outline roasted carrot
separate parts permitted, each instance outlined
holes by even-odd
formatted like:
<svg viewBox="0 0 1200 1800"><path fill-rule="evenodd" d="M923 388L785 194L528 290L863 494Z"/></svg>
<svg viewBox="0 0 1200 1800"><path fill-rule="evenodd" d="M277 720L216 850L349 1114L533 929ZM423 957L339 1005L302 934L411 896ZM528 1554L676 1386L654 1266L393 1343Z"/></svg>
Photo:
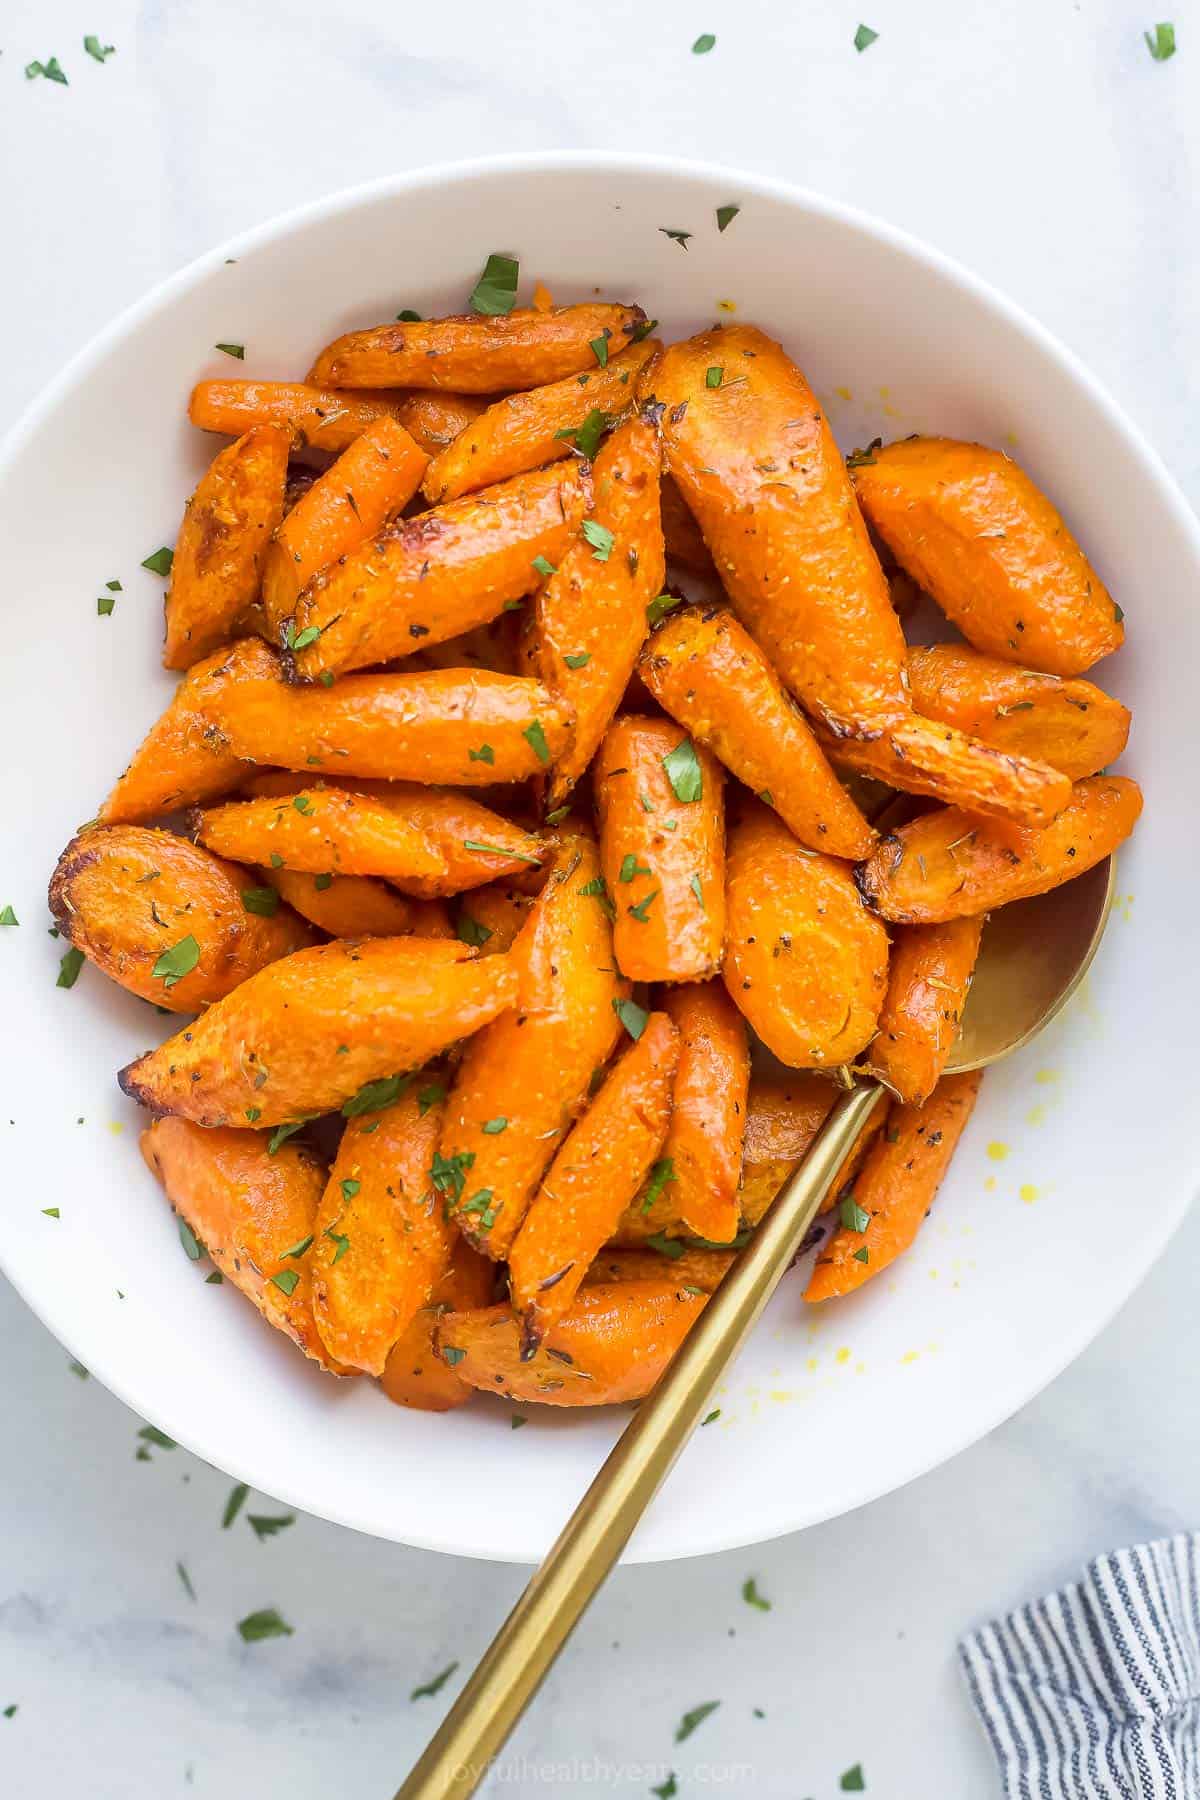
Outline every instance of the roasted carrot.
<svg viewBox="0 0 1200 1800"><path fill-rule="evenodd" d="M519 602L488 623L436 644L424 645L403 659L406 673L437 669L483 669L510 675L527 673L525 669L518 667L514 651L514 629L527 609L528 602Z"/></svg>
<svg viewBox="0 0 1200 1800"><path fill-rule="evenodd" d="M294 613L299 595L313 577L367 540L412 499L429 461L405 428L386 415L370 425L292 507L276 530L263 560L262 603L267 640L277 644L286 620Z"/></svg>
<svg viewBox="0 0 1200 1800"><path fill-rule="evenodd" d="M853 1193L841 1201L839 1227L819 1254L804 1298L812 1303L838 1297L853 1291L885 1268L911 1245L930 1207L976 1099L981 1072L944 1076L923 1106L893 1106L885 1129L877 1138L855 1181Z"/></svg>
<svg viewBox="0 0 1200 1800"><path fill-rule="evenodd" d="M738 1232L738 1191L750 1074L749 1048L745 1024L719 980L687 984L666 990L661 1006L680 1034L680 1057L674 1083L670 1125L664 1153L675 1188L674 1201L684 1225L696 1235L714 1241L730 1241Z"/></svg>
<svg viewBox="0 0 1200 1800"><path fill-rule="evenodd" d="M1039 759L1074 781L1094 773L1116 761L1126 746L1131 714L1123 704L1083 678L1066 679L1024 669L957 644L937 644L911 649L908 658L908 676L914 707L929 718L944 721L1009 754Z"/></svg>
<svg viewBox="0 0 1200 1800"><path fill-rule="evenodd" d="M728 769L777 812L803 845L837 856L861 860L875 844L875 834L833 772L802 713L755 642L731 614L720 608L686 608L671 615L648 641L638 669L654 698L693 738L706 744Z"/></svg>
<svg viewBox="0 0 1200 1800"><path fill-rule="evenodd" d="M393 1403L421 1410L437 1412L452 1410L470 1398L473 1391L436 1352L432 1336L441 1317L447 1312L486 1308L492 1297L496 1267L456 1235L448 1266L434 1285L429 1305L415 1314L391 1350L381 1380L382 1391Z"/></svg>
<svg viewBox="0 0 1200 1800"><path fill-rule="evenodd" d="M379 880L354 876L302 873L268 865L259 869L260 879L274 888L295 912L335 938L405 935L414 931L413 909L409 901Z"/></svg>
<svg viewBox="0 0 1200 1800"><path fill-rule="evenodd" d="M869 741L840 736L817 723L815 731L819 747L841 770L868 776L892 788L947 801L967 795L970 808L977 813L1035 825L1048 824L1070 799L1070 778L1045 763L998 748L964 734L950 725L937 725L921 719L917 726L923 736L940 731L945 732L944 755L915 764L910 755L908 727L900 725Z"/></svg>
<svg viewBox="0 0 1200 1800"><path fill-rule="evenodd" d="M473 891L460 904L457 929L462 941L476 945L483 955L504 953L511 949L533 908L536 898L509 884L492 882Z"/></svg>
<svg viewBox="0 0 1200 1800"><path fill-rule="evenodd" d="M667 559L691 573L704 575L716 580L716 570L700 529L672 476L664 475L661 487L662 521Z"/></svg>
<svg viewBox="0 0 1200 1800"><path fill-rule="evenodd" d="M455 925L446 902L440 899L415 899L410 902L411 924L411 934L416 937L434 940L451 940L457 937Z"/></svg>
<svg viewBox="0 0 1200 1800"><path fill-rule="evenodd" d="M439 1139L446 1089L437 1069L425 1071L393 1107L369 1118L349 1120L315 1217L310 1255L315 1322L325 1346L336 1362L381 1376L391 1350L419 1310L430 1303L435 1285L446 1270L458 1235L446 1219L431 1183L430 1168Z"/></svg>
<svg viewBox="0 0 1200 1800"><path fill-rule="evenodd" d="M680 1243L672 1246L676 1254L656 1249L605 1249L596 1257L584 1275L583 1288L633 1281L662 1282L668 1278L681 1291L712 1293L735 1261L736 1252L694 1248Z"/></svg>
<svg viewBox="0 0 1200 1800"><path fill-rule="evenodd" d="M855 871L863 898L884 918L899 923L927 925L979 913L1047 891L1085 872L1115 850L1130 834L1142 808L1142 796L1137 784L1127 778L1094 776L1075 783L1071 801L1050 826L1036 832L993 827L957 808L941 808L923 815L882 839L873 856Z"/></svg>
<svg viewBox="0 0 1200 1800"><path fill-rule="evenodd" d="M304 785L290 798L237 800L192 814L190 822L198 840L219 854L305 873L379 876L401 883L409 879L432 879L446 874L446 859L422 830L385 803L332 786Z"/></svg>
<svg viewBox="0 0 1200 1800"><path fill-rule="evenodd" d="M565 706L536 681L481 672L437 671L416 675L355 675L328 687L291 687L281 680L278 662L263 646L236 645L196 698L211 742L221 752L310 774L315 767L337 774L470 786L521 781L541 772L563 754L570 740L571 716ZM270 659L264 668L259 651Z"/></svg>
<svg viewBox="0 0 1200 1800"><path fill-rule="evenodd" d="M604 367L542 387L509 395L487 408L429 465L421 489L431 504L439 504L566 457L577 447L574 436L590 414L618 415L632 405L638 371L661 346L654 340L646 340L609 359Z"/></svg>
<svg viewBox="0 0 1200 1800"><path fill-rule="evenodd" d="M540 1179L561 1140L585 1104L592 1076L607 1063L622 1027L615 1008L628 992L617 973L594 839L584 827L572 823L562 830L549 877L506 964L518 970L521 1006L503 1015L467 1045L450 1102L442 1147L443 1192L458 1202L486 1192L490 1197L480 1211L456 1210L456 1222L489 1257L506 1257ZM501 959L484 958L484 969Z"/></svg>
<svg viewBox="0 0 1200 1800"><path fill-rule="evenodd" d="M918 1106L933 1092L955 1043L978 952L984 921L980 914L936 925L900 927L893 935L887 992L878 1027L865 1059L865 1070L886 1084L904 1102Z"/></svg>
<svg viewBox="0 0 1200 1800"><path fill-rule="evenodd" d="M187 669L248 626L250 611L258 598L263 562L271 535L282 520L289 444L287 431L276 425L256 426L216 456L188 502L176 545L165 606L166 638L162 661L167 668Z"/></svg>
<svg viewBox="0 0 1200 1800"><path fill-rule="evenodd" d="M302 1252L311 1235L327 1171L310 1149L289 1143L270 1153L266 1134L249 1130L205 1130L180 1118L158 1119L141 1133L141 1148L147 1164L160 1181L171 1204L224 1277L249 1298L270 1324L285 1333L311 1358L333 1373L351 1373L333 1364L314 1326L310 1273Z"/></svg>
<svg viewBox="0 0 1200 1800"><path fill-rule="evenodd" d="M531 1360L522 1360L520 1322L506 1305L443 1315L434 1333L437 1350L459 1378L476 1388L520 1402L539 1402L560 1406L589 1406L632 1401L649 1393L674 1356L708 1298L664 1280L595 1285L581 1291L571 1309Z"/></svg>
<svg viewBox="0 0 1200 1800"><path fill-rule="evenodd" d="M340 453L376 420L390 415L411 429L404 417L407 396L392 393L336 392L308 384L247 380L208 380L195 385L189 401L190 422L207 431L237 436L257 426L275 424L285 427L294 446Z"/></svg>
<svg viewBox="0 0 1200 1800"><path fill-rule="evenodd" d="M624 349L645 321L641 308L603 304L582 304L543 312L522 308L498 316L466 314L425 321L391 323L342 335L320 352L309 374L310 382L337 387L447 389L463 393L498 394L537 387L598 366L592 342L603 339L614 357Z"/></svg>
<svg viewBox="0 0 1200 1800"><path fill-rule="evenodd" d="M595 760L593 778L600 828L602 865L609 903L614 909L614 939L619 967L631 980L684 981L705 979L719 967L725 920L724 875L724 776L719 764L702 745L698 746L672 722L628 715L617 718L604 736Z"/></svg>
<svg viewBox="0 0 1200 1800"><path fill-rule="evenodd" d="M74 837L60 856L49 885L49 906L59 933L107 975L134 994L174 1012L194 1013L220 999L268 964L314 942L312 931L270 892L257 886L255 876L168 832L136 826L100 826Z"/></svg>
<svg viewBox="0 0 1200 1800"><path fill-rule="evenodd" d="M841 453L811 389L778 345L754 328L737 326L703 333L667 349L644 370L640 385L662 406L666 461L701 528L736 611L787 685L817 720L842 737L886 742L892 766L891 785L939 782L938 791L966 805L984 800L1022 822L1047 823L1061 797L1047 769L1048 793L993 793L1002 766L993 751L913 713L903 683L905 644L886 581L859 511Z"/></svg>
<svg viewBox="0 0 1200 1800"><path fill-rule="evenodd" d="M230 651L223 649L191 667L177 687L172 700L148 733L97 814L99 822L109 824L138 822L223 795L238 785L248 766L218 741L202 710L213 680L219 689L225 683ZM240 666L272 675L277 665L265 647L247 639L236 648Z"/></svg>
<svg viewBox="0 0 1200 1800"><path fill-rule="evenodd" d="M672 1088L679 1057L679 1032L664 1012L651 1013L638 1039L625 1050L557 1152L527 1212L508 1255L512 1305L522 1319L522 1357L527 1360L571 1306L586 1271L658 1157L670 1123Z"/></svg>
<svg viewBox="0 0 1200 1800"><path fill-rule="evenodd" d="M755 1071L751 1078L738 1202L742 1226L755 1226L765 1214L786 1181L800 1165L834 1103L838 1090L830 1080L814 1074ZM838 1191L835 1182L830 1193Z"/></svg>
<svg viewBox="0 0 1200 1800"><path fill-rule="evenodd" d="M662 590L665 573L658 493L661 459L657 434L646 421L632 417L604 442L595 463L592 523L606 538L575 538L534 599L527 650L534 670L551 690L564 696L576 711L576 729L572 748L550 777L547 802L551 810L561 805L586 769L620 703L648 629L647 606Z"/></svg>
<svg viewBox="0 0 1200 1800"><path fill-rule="evenodd" d="M749 802L730 833L727 888L728 921L722 975L731 997L756 1032L781 1061L793 1068L832 1066L852 1061L871 1038L885 993L887 970L887 934L862 904L845 863L802 849L777 817L758 802Z"/></svg>
<svg viewBox="0 0 1200 1800"><path fill-rule="evenodd" d="M486 1024L513 1003L518 979L503 957L473 963L462 944L408 937L338 941L297 953L265 968L207 1011L194 1024L119 1072L122 1090L152 1111L178 1114L205 1126L247 1122L270 1126L290 1124L352 1102L352 1113L376 1110L399 1092L399 1078Z"/></svg>
<svg viewBox="0 0 1200 1800"><path fill-rule="evenodd" d="M394 395L396 417L428 457L435 458L466 429L484 408L485 402L473 395L426 390Z"/></svg>
<svg viewBox="0 0 1200 1800"><path fill-rule="evenodd" d="M898 560L979 651L1065 677L1077 676L1120 646L1124 636L1122 614L1052 503L1008 456L980 445L941 438L912 438L874 451L854 469L855 490L866 517Z"/></svg>
<svg viewBox="0 0 1200 1800"><path fill-rule="evenodd" d="M393 521L307 584L296 603L290 637L295 671L303 681L386 662L487 623L532 590L540 579L538 560L556 562L578 532L591 491L584 466L538 470L409 519Z"/></svg>

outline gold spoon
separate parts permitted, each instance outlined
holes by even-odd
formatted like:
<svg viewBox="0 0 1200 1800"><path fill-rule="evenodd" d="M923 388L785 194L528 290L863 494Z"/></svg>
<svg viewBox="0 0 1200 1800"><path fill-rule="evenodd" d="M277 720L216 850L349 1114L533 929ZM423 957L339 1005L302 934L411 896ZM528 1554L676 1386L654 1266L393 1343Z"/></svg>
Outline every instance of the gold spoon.
<svg viewBox="0 0 1200 1800"><path fill-rule="evenodd" d="M858 1082L840 1097L798 1171L791 1178L724 1279L651 1395L642 1403L394 1800L446 1800L474 1793L589 1602L618 1559L639 1520L708 1406L712 1391L787 1270L846 1154L886 1090L876 1082ZM1113 857L1051 893L1002 908L985 927L977 969L947 1072L980 1069L1026 1044L1055 1016L1080 984L1098 948L1107 921L1115 878Z"/></svg>

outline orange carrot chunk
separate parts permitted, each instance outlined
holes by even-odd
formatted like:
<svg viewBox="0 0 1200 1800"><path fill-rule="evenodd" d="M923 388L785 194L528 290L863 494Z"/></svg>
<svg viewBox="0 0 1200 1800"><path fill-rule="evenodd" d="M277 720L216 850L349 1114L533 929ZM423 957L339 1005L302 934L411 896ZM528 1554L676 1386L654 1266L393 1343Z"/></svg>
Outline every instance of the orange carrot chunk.
<svg viewBox="0 0 1200 1800"><path fill-rule="evenodd" d="M379 418L392 417L412 430L404 414L409 396L394 393L336 392L309 384L246 380L208 380L195 385L188 404L191 423L205 430L236 437L258 425L280 425L296 448L340 453Z"/></svg>
<svg viewBox="0 0 1200 1800"><path fill-rule="evenodd" d="M496 1267L456 1235L448 1264L433 1288L429 1305L417 1312L392 1348L381 1379L382 1390L392 1403L420 1410L444 1413L465 1403L474 1392L435 1351L434 1332L445 1313L487 1307L492 1295Z"/></svg>
<svg viewBox="0 0 1200 1800"><path fill-rule="evenodd" d="M680 1058L674 1084L670 1126L663 1154L674 1190L673 1200L683 1224L697 1236L716 1242L732 1241L738 1230L738 1185L742 1161L750 1071L749 1046L745 1024L719 980L670 988L663 997L663 1008L680 1034Z"/></svg>
<svg viewBox="0 0 1200 1800"><path fill-rule="evenodd" d="M220 854L300 872L379 876L396 881L443 876L447 867L443 856L423 831L385 804L338 788L310 785L288 797L239 800L194 814L190 823L199 841Z"/></svg>
<svg viewBox="0 0 1200 1800"><path fill-rule="evenodd" d="M893 936L888 988L876 1035L867 1051L865 1070L883 1082L906 1103L920 1104L931 1095L953 1049L977 956L984 922L983 916L977 915L936 925L900 927Z"/></svg>

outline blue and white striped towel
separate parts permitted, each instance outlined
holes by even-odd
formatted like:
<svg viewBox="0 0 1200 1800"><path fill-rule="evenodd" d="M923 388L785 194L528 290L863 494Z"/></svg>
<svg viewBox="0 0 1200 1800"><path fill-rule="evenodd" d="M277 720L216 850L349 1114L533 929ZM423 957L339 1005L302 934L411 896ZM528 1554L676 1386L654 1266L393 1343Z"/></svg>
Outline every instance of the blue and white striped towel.
<svg viewBox="0 0 1200 1800"><path fill-rule="evenodd" d="M1200 1536L1180 1535L1095 1558L1077 1584L1030 1604L966 1637L960 1645L960 1656L972 1700L998 1760L1007 1800L1200 1800Z"/></svg>

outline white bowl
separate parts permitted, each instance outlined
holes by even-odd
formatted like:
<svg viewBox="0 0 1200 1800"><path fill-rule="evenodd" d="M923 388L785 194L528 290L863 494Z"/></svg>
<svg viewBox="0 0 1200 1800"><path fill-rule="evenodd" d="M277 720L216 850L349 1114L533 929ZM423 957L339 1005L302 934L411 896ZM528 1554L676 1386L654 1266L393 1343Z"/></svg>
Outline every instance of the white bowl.
<svg viewBox="0 0 1200 1800"><path fill-rule="evenodd" d="M511 1431L512 1406L484 1399L444 1418L393 1409L370 1384L321 1378L229 1287L208 1286L181 1250L174 1219L137 1153L138 1113L117 1091L114 1071L172 1027L87 966L72 992L54 986L61 945L44 934L43 888L59 850L108 787L173 688L159 666L162 584L138 564L175 535L184 498L219 443L187 425L186 394L200 375L298 377L329 337L413 306L424 313L461 309L488 251L520 254L523 295L541 277L558 299L637 298L675 336L712 322L721 301L782 339L818 388L845 446L922 429L1008 446L1060 505L1128 615L1129 648L1099 673L1135 710L1129 769L1147 786L1147 811L1120 868L1121 900L1086 992L1037 1046L987 1076L974 1120L916 1249L852 1301L813 1312L790 1276L720 1394L721 1419L699 1433L633 1542L632 1559L682 1557L767 1538L849 1510L936 1465L1009 1416L1065 1366L1117 1310L1181 1221L1200 1165L1193 1072L1200 966L1188 952L1194 905L1200 537L1191 514L1140 435L1063 348L979 281L886 226L776 182L668 160L586 154L518 157L394 177L293 213L205 256L120 319L65 370L16 431L0 464L0 509L7 616L3 647L5 892L22 925L0 933L7 993L4 1270L68 1349L144 1417L219 1467L293 1505L384 1537L469 1555L532 1561L545 1550L625 1421L626 1409L568 1414L530 1408L528 1429ZM97 618L94 599L114 577L124 583L113 616ZM215 342L245 343L244 365L215 352ZM713 209L741 204L724 234ZM686 249L661 229L691 231Z"/></svg>

